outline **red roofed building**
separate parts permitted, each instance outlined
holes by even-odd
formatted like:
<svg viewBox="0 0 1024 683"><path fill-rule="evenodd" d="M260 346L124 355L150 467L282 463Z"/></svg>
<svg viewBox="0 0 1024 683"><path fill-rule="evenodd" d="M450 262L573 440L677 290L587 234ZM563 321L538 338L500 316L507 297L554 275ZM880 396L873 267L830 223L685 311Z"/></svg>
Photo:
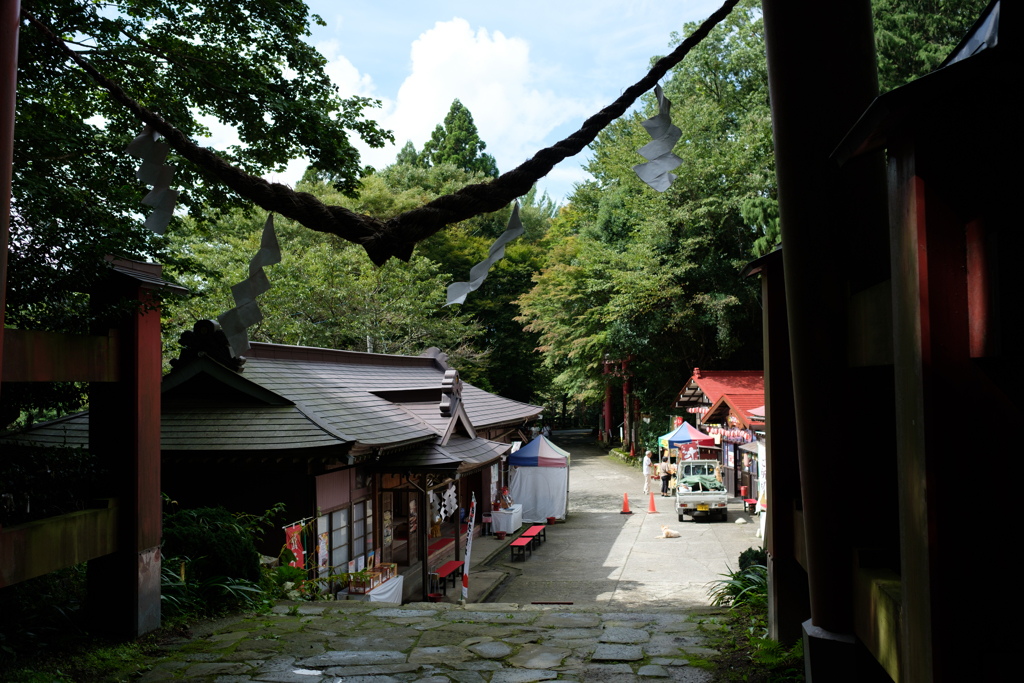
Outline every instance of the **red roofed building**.
<svg viewBox="0 0 1024 683"><path fill-rule="evenodd" d="M764 430L763 414L760 418L750 413L765 406L764 371L703 371L694 367L693 375L680 391L673 404L673 408L691 409L696 412L699 425L720 425L719 430L708 430L722 447L720 461L723 466L723 478L730 495L737 496L741 486L747 486L749 495L756 474L754 461L747 457L745 468L738 446L752 440L754 430Z"/></svg>

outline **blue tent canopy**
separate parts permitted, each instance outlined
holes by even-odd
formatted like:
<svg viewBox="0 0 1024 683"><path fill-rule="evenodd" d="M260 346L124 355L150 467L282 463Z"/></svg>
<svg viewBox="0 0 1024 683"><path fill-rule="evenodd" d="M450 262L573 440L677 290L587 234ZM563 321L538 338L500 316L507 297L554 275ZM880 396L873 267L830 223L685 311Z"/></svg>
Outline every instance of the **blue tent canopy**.
<svg viewBox="0 0 1024 683"><path fill-rule="evenodd" d="M556 446L544 436L539 436L509 456L508 465L522 467L568 467L569 453Z"/></svg>

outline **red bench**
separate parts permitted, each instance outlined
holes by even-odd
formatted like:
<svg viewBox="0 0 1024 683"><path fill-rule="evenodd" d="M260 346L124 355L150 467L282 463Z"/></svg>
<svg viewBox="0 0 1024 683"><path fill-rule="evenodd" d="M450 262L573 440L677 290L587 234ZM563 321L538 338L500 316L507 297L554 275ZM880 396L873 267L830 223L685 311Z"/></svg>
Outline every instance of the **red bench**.
<svg viewBox="0 0 1024 683"><path fill-rule="evenodd" d="M519 538L531 538L536 542L534 547L538 547L541 542L546 541L546 527L543 525L535 525L528 528Z"/></svg>
<svg viewBox="0 0 1024 683"><path fill-rule="evenodd" d="M453 589L456 584L456 569L458 572L458 577L461 578L464 570L464 561L449 561L442 565L436 573L443 593L446 595L446 591L449 577L451 577Z"/></svg>
<svg viewBox="0 0 1024 683"><path fill-rule="evenodd" d="M511 556L510 561L515 561L517 550L520 557L525 561L526 559L526 550L530 550L532 555L532 549L534 538L524 536L517 539L510 544L511 552Z"/></svg>

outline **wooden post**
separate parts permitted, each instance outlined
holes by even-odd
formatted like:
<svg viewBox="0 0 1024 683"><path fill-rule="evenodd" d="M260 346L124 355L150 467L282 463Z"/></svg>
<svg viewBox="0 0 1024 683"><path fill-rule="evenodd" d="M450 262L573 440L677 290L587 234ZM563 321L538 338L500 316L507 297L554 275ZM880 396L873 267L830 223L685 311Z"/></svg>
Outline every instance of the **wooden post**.
<svg viewBox="0 0 1024 683"><path fill-rule="evenodd" d="M810 615L807 574L797 561L794 534L794 503L800 499L800 478L787 318L782 252L775 252L761 269L765 403L767 431L766 441L767 493L768 507L765 544L768 554L769 588L768 629L772 638L789 645L801 638L801 625Z"/></svg>
<svg viewBox="0 0 1024 683"><path fill-rule="evenodd" d="M104 305L127 299L137 302L138 310L112 322L118 331L121 350L119 381L115 383L91 383L90 388L90 451L108 453L114 463L115 485L120 501L119 551L89 562L88 577L91 606L103 629L133 638L160 627L161 506L160 489L160 400L161 364L160 311L153 304L149 292L133 279L114 273L102 289L91 294L94 308L101 311ZM154 275L160 276L160 266L151 266ZM96 324L105 331L111 320Z"/></svg>
<svg viewBox="0 0 1024 683"><path fill-rule="evenodd" d="M421 476L421 485L415 496L420 500L419 508L418 541L420 546L422 570L422 602L428 602L430 568L428 563L429 543L428 534L431 521L429 513L427 483L427 476L424 472Z"/></svg>
<svg viewBox="0 0 1024 683"><path fill-rule="evenodd" d="M834 439L832 422L836 414L850 414L857 392L848 370L848 293L888 279L888 238L884 167L881 154L868 155L841 168L830 157L832 151L878 93L870 0L824 4L807 0L764 0L763 7L780 215L786 234L783 249L798 450L812 620L804 624L807 680L846 681L853 677L853 545L859 520L856 515L835 515L835 485L848 477L848 463L857 460L854 441ZM813 17L811 29L794 33L794 27L807 26L808 17Z"/></svg>
<svg viewBox="0 0 1024 683"><path fill-rule="evenodd" d="M8 0L3 2L0 17L0 378L3 370L3 346L6 292L13 153L13 142L15 119L18 44L20 13L20 0Z"/></svg>

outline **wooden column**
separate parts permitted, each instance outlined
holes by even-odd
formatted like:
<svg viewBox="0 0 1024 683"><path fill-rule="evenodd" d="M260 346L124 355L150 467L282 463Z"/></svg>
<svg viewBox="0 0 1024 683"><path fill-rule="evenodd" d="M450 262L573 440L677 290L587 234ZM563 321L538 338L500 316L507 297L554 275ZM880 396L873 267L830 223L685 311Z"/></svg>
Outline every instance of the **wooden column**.
<svg viewBox="0 0 1024 683"><path fill-rule="evenodd" d="M966 511L950 505L948 495L966 474L951 465L962 458L962 444L948 436L949 420L948 386L951 380L961 384L967 394L980 401L986 394L972 383L970 322L968 313L967 242L965 226L937 189L920 177L914 141L906 138L889 146L889 169L892 245L894 344L899 479L903 633L901 682L946 680L957 665L955 637L959 630L957 591L962 589L962 576L976 570L976 555L963 551L965 543L977 548L992 547L983 540L997 535L965 520ZM984 404L988 408L999 409L994 402ZM992 470L979 465L978 472Z"/></svg>
<svg viewBox="0 0 1024 683"><path fill-rule="evenodd" d="M853 638L853 532L859 520L856 515L835 515L836 485L848 476L848 464L857 458L854 441L834 439L833 416L851 413L856 389L849 381L847 343L847 295L853 281L875 278L885 280L888 274L888 240L884 167L880 155L871 155L840 168L829 155L878 92L870 1L820 3L807 0L764 0L763 7L781 224L785 226L784 252L786 293L803 511L813 627ZM819 677L837 680L849 675L848 667L836 660L833 668Z"/></svg>
<svg viewBox="0 0 1024 683"><path fill-rule="evenodd" d="M427 475L423 473L420 477L420 489L414 494L419 501L418 524L418 541L420 548L422 571L422 602L428 602L430 568L428 563L429 541L428 537L430 521L427 486Z"/></svg>
<svg viewBox="0 0 1024 683"><path fill-rule="evenodd" d="M0 378L3 370L3 346L6 292L13 153L13 141L15 117L18 43L20 14L20 0L6 0L0 9Z"/></svg>
<svg viewBox="0 0 1024 683"><path fill-rule="evenodd" d="M112 483L120 500L119 551L89 562L88 575L90 599L95 614L104 630L135 638L160 626L160 547L162 529L160 487L160 405L161 360L160 311L153 304L149 292L132 279L114 273L104 288L91 294L95 310L102 310L103 305L127 299L138 303L138 310L116 320L97 323L104 332L110 325L117 329L121 350L118 383L91 383L90 388L90 450L110 454L116 479ZM157 278L161 267L153 266Z"/></svg>
<svg viewBox="0 0 1024 683"><path fill-rule="evenodd" d="M782 253L777 251L761 269L765 403L767 427L766 446L767 472L766 476L768 511L765 543L768 553L769 585L769 636L788 645L801 638L801 625L810 615L807 574L797 560L794 533L794 506L800 499L800 478L787 318Z"/></svg>

